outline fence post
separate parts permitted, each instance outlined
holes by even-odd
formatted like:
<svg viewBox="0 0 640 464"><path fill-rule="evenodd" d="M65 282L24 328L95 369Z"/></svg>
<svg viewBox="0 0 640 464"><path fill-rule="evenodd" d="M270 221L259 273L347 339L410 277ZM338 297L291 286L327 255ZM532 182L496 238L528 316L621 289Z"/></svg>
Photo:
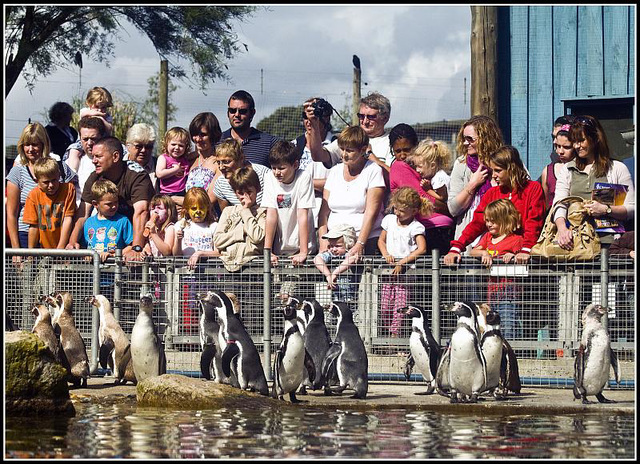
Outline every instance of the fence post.
<svg viewBox="0 0 640 464"><path fill-rule="evenodd" d="M263 273L263 338L264 360L264 368L267 380L272 380L271 363L271 313L270 309L271 299L271 264L270 260L271 256L271 250L265 248L263 254L264 258Z"/></svg>
<svg viewBox="0 0 640 464"><path fill-rule="evenodd" d="M113 308L113 313L116 320L120 321L119 313L120 315L121 297L122 268L122 249L118 248L117 247L115 255L114 287Z"/></svg>
<svg viewBox="0 0 640 464"><path fill-rule="evenodd" d="M600 304L604 307L608 307L608 294L609 272L609 254L607 248L601 248L601 262L600 275L601 295L601 299ZM603 325L606 331L608 329L608 317L603 317Z"/></svg>
<svg viewBox="0 0 640 464"><path fill-rule="evenodd" d="M90 373L93 374L98 370L98 346L99 342L98 338L99 324L99 312L96 306L91 305L92 309L92 321L91 344L91 350ZM100 254L93 250L93 295L97 295L100 294Z"/></svg>
<svg viewBox="0 0 640 464"><path fill-rule="evenodd" d="M440 298L440 265L439 261L440 255L439 249L435 248L432 251L431 259L432 257L432 316L431 331L436 341L440 344L440 337L441 333L440 326L440 305L441 307Z"/></svg>

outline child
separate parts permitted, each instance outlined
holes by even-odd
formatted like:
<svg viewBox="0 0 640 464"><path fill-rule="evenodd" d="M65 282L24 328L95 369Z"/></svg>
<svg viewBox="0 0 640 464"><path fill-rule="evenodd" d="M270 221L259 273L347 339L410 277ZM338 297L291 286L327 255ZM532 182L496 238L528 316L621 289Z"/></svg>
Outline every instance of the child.
<svg viewBox="0 0 640 464"><path fill-rule="evenodd" d="M447 252L454 233L454 220L449 216L446 206L448 198L448 191L450 178L444 169L448 169L452 155L447 145L441 141L423 140L418 144L410 158L410 163L414 164L416 171L421 175L421 186L428 196L432 198L436 211L425 220L421 220L426 229L425 233L428 245L428 252L437 248L442 253ZM444 209L438 205L445 205Z"/></svg>
<svg viewBox="0 0 640 464"><path fill-rule="evenodd" d="M266 209L257 206L257 195L261 189L259 177L250 164L242 167L232 175L229 181L240 203L239 205L228 206L224 208L213 238L214 247L220 252L221 259L226 269L231 272L239 271L243 265L262 253L264 245L266 220Z"/></svg>
<svg viewBox="0 0 640 464"><path fill-rule="evenodd" d="M185 154L190 147L190 135L188 131L180 127L173 127L166 132L163 142L163 154L158 157L155 173L159 183L159 193L172 196L184 197L187 181L187 177L191 162Z"/></svg>
<svg viewBox="0 0 640 464"><path fill-rule="evenodd" d="M314 263L316 267L325 277L327 281L327 288L336 292L335 300L353 303L356 301L356 286L355 275L351 272L345 274L359 259L358 255L347 255L347 252L355 243L357 236L354 228L347 224L341 224L336 226L321 237L329 242L327 251L318 254L314 259ZM328 266L333 262L334 264L339 263L332 272Z"/></svg>
<svg viewBox="0 0 640 464"><path fill-rule="evenodd" d="M477 245L469 252L470 256L480 257L483 265L490 267L496 257L505 263L511 262L522 247L523 237L514 233L521 227L521 215L510 200L503 198L489 203L484 210L484 219L488 231L481 238ZM492 276L489 281L487 292L487 301L491 306L496 308L500 316L502 333L507 339L521 338L518 319L515 306L516 288L512 279L502 277L498 279Z"/></svg>
<svg viewBox="0 0 640 464"><path fill-rule="evenodd" d="M282 139L274 144L269 153L269 160L272 170L265 175L265 189L261 206L267 208L265 242L265 248L272 249L271 261L274 266L278 264L278 255L284 254L292 256L292 263L296 266L304 263L309 253L314 253L317 246L316 235L312 210L315 204L313 181L309 173L299 169L299 153L293 144Z"/></svg>
<svg viewBox="0 0 640 464"><path fill-rule="evenodd" d="M131 221L125 216L117 212L119 203L117 186L111 181L106 179L97 179L91 187L91 192L94 198L92 205L96 210L98 214L88 217L84 224L84 232L81 238L81 245L98 252L103 263L109 256L115 256L115 249L129 250L128 249L133 240L133 227Z"/></svg>
<svg viewBox="0 0 640 464"><path fill-rule="evenodd" d="M79 115L81 120L84 117L97 117L103 122L104 128L104 132L103 136L110 136L112 132L113 118L108 112L108 108L113 106L112 96L108 90L102 87L94 87L87 92L86 103L86 107L81 108ZM79 139L68 147L68 153L65 161L76 170L84 153Z"/></svg>
<svg viewBox="0 0 640 464"><path fill-rule="evenodd" d="M167 195L163 195L159 194L154 196L150 202L150 218L145 227L143 235L149 239L143 250L147 256L152 256L156 257L163 256L171 256L175 237L175 233L174 224L177 219L177 212L175 202Z"/></svg>
<svg viewBox="0 0 640 464"><path fill-rule="evenodd" d="M64 249L68 243L72 228L74 215L76 210L76 204L75 200L76 190L74 185L70 183L61 183L59 179L61 174L59 164L56 160L47 156L34 161L33 173L37 183L37 188L32 189L26 199L24 209L23 222L29 225L28 248Z"/></svg>
<svg viewBox="0 0 640 464"><path fill-rule="evenodd" d="M175 237L173 245L173 255L178 256L189 256L188 266L193 269L201 256L219 256L213 245L213 238L217 225L208 194L203 188L194 187L186 192L181 213L182 218L175 224Z"/></svg>
<svg viewBox="0 0 640 464"><path fill-rule="evenodd" d="M433 210L433 206L428 199L420 196L417 191L410 187L401 187L394 191L389 201L388 211L393 209L393 213L385 216L382 221L382 231L378 241L378 246L387 263L394 265L390 278L387 283L383 284L381 292L381 311L384 324L388 327L392 337L397 338L403 316L397 310L406 306L409 300L409 292L407 286L398 283L406 265L415 261L418 256L425 254L427 247L427 242L425 236L425 227L416 219L416 215L420 213L426 216Z"/></svg>

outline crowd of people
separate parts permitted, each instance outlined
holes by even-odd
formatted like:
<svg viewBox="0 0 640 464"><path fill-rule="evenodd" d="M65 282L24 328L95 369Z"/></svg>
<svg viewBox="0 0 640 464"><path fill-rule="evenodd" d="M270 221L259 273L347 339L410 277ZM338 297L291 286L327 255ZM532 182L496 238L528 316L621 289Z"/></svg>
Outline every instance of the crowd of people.
<svg viewBox="0 0 640 464"><path fill-rule="evenodd" d="M383 288L384 300L399 302L407 301L407 290L398 279L417 257L438 249L445 265L457 265L463 255L478 257L489 267L494 261L527 263L552 205L570 195L584 198L590 216L634 224L635 194L632 177L624 164L612 158L601 122L590 116L563 116L555 121L552 136L555 156L537 181L528 172L516 147L504 144L501 130L492 118L478 114L465 121L458 132L454 154L443 140L420 140L412 126L402 123L386 130L392 109L388 98L374 92L361 99L358 115L359 125L348 126L338 134L331 132L331 108L317 111L317 96L304 101L302 119L305 133L290 142L251 127L256 111L253 97L242 89L229 96L227 114L230 128L223 132L214 112L201 112L194 117L188 128L172 127L163 135L159 157L152 156L157 141L154 127L144 123L133 124L123 141L112 136L111 94L102 87L90 89L76 130L70 124L73 108L61 101L51 106L49 126L31 122L23 130L17 146L19 155L6 178L7 243L13 248L93 249L105 260L121 248L125 261L139 261L148 256L185 256L192 267L204 258L218 258L230 272L237 272L266 248L271 250L272 266L286 256L295 265L314 264L327 280L327 286L347 301L355 299L354 276L350 271L364 255L381 255L391 268L395 285ZM591 199L595 182L621 184L628 190L623 204L608 205ZM559 246L571 248L573 237L562 208L554 216ZM399 324L394 308L384 308L393 335ZM601 233L602 244L607 247L621 234ZM507 307L505 320L515 319ZM493 291L492 298L504 298Z"/></svg>

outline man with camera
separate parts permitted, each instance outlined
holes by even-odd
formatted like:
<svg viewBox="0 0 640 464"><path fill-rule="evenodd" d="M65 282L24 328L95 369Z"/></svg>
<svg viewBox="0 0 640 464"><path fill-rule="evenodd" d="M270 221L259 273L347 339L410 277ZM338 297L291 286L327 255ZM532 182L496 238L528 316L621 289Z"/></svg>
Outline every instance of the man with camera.
<svg viewBox="0 0 640 464"><path fill-rule="evenodd" d="M389 100L381 94L373 92L361 99L358 115L360 126L368 136L370 141L370 147L368 151L369 159L384 168L387 173L393 160L388 136L385 132L385 124L389 121L391 108ZM327 105L331 107L325 100L317 98L304 103L304 110L309 122L306 134L307 141L313 160L322 162L327 168L341 162L341 152L336 140L325 146L322 145L323 124L320 118Z"/></svg>
<svg viewBox="0 0 640 464"><path fill-rule="evenodd" d="M243 90L238 90L231 95L228 102L228 109L227 113L229 122L231 127L227 131L223 132L220 141L230 138L234 138L240 142L246 160L252 163L256 163L270 168L269 157L269 151L279 138L251 127L251 123L256 113L254 99L249 93Z"/></svg>

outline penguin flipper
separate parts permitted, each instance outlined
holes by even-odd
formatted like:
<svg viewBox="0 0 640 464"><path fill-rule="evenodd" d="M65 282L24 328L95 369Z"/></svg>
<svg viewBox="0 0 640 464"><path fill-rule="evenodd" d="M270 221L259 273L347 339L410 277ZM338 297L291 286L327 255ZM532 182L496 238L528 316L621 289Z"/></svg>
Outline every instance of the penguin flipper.
<svg viewBox="0 0 640 464"><path fill-rule="evenodd" d="M515 393L519 394L521 390L521 383L519 373L518 361L514 351L508 342L503 337L503 359L506 365L505 380L505 387Z"/></svg>
<svg viewBox="0 0 640 464"><path fill-rule="evenodd" d="M615 380L617 384L620 384L621 380L620 371L621 373L617 355L614 350L610 348L610 361L612 366L614 370L614 374Z"/></svg>
<svg viewBox="0 0 640 464"><path fill-rule="evenodd" d="M409 381L411 374L412 370L415 364L415 360L411 354L409 354L406 361L403 373L407 381L408 379Z"/></svg>
<svg viewBox="0 0 640 464"><path fill-rule="evenodd" d="M223 372L227 377L231 377L231 364L234 357L240 353L239 349L235 342L228 342L227 346L224 351L221 359Z"/></svg>
<svg viewBox="0 0 640 464"><path fill-rule="evenodd" d="M125 349L123 355L121 359L121 368L118 369L121 374L121 378L125 378L126 371L129 364L132 361L131 354L130 344L128 344Z"/></svg>
<svg viewBox="0 0 640 464"><path fill-rule="evenodd" d="M166 374L166 357L165 352L163 346L160 347L159 365L159 369L158 371L159 375Z"/></svg>
<svg viewBox="0 0 640 464"><path fill-rule="evenodd" d="M111 338L105 338L102 343L100 347L99 354L99 361L102 368L105 369L107 368L109 356L115 348L115 344Z"/></svg>
<svg viewBox="0 0 640 464"><path fill-rule="evenodd" d="M443 396L450 397L449 391L450 389L448 383L450 360L450 348L448 345L441 357L439 365L436 374L436 389L439 394Z"/></svg>
<svg viewBox="0 0 640 464"><path fill-rule="evenodd" d="M342 350L341 345L335 343L330 346L327 352L323 361L322 368L322 374L328 384L333 377L337 374L336 367L336 361Z"/></svg>
<svg viewBox="0 0 640 464"><path fill-rule="evenodd" d="M204 378L210 381L212 377L211 372L211 364L216 352L216 348L214 344L205 344L203 347L203 351L201 355L200 364L201 373Z"/></svg>
<svg viewBox="0 0 640 464"><path fill-rule="evenodd" d="M442 354L442 351L439 345L435 344L434 346L430 344L428 351L430 367L430 371L435 379Z"/></svg>
<svg viewBox="0 0 640 464"><path fill-rule="evenodd" d="M311 383L315 382L316 371L316 367L312 357L311 356L307 350L305 348L305 351L304 364L308 374L308 378Z"/></svg>
<svg viewBox="0 0 640 464"><path fill-rule="evenodd" d="M577 352L574 363L574 384L573 391L575 399L586 399L586 391L583 386L584 362L584 354L585 348L581 343Z"/></svg>
<svg viewBox="0 0 640 464"><path fill-rule="evenodd" d="M273 369L273 377L274 375L271 393L271 398L278 398L278 390L281 390L280 370L280 366L282 362L282 358L283 354L281 349L278 349L275 355Z"/></svg>

